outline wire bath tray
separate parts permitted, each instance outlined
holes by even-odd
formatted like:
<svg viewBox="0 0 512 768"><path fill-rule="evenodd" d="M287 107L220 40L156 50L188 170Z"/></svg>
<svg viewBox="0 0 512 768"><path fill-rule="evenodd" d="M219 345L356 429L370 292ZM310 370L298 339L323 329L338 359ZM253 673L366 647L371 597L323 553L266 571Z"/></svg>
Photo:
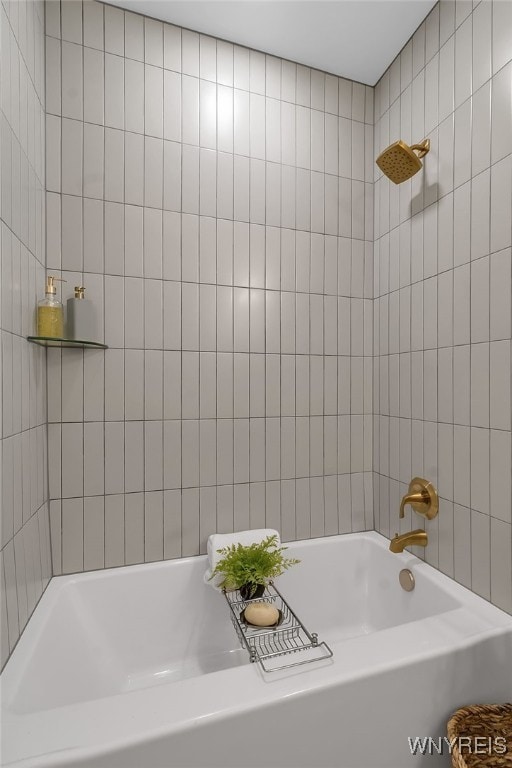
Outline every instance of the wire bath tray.
<svg viewBox="0 0 512 768"><path fill-rule="evenodd" d="M243 600L238 589L230 592L223 592L230 609L231 619L240 642L249 653L250 661L259 663L264 672L269 673L331 658L334 654L326 642L319 642L317 633L310 633L298 618L272 582L265 589L264 594L257 599ZM267 602L275 606L280 613L280 619L277 625L270 627L257 627L246 622L242 616L246 606L259 602ZM295 660L281 664L280 659L285 656L293 656Z"/></svg>

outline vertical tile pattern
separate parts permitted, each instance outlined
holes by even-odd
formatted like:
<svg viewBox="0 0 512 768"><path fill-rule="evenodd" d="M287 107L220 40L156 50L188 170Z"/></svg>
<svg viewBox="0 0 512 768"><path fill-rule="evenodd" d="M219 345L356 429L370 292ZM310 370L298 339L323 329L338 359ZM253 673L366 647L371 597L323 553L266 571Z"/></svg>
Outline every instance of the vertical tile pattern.
<svg viewBox="0 0 512 768"><path fill-rule="evenodd" d="M412 38L413 68L411 83L410 42L375 88L375 155L400 137L411 144L429 136L432 148L424 163L424 170L397 188L375 169L374 360L374 476L376 529L389 536L422 523L413 513L398 523L397 498L404 493L412 476L423 475L438 485L441 500L438 520L427 525L432 537L426 552L416 553L503 609L512 612L511 426L511 345L512 135L510 94L512 86L512 16L501 1L478 3L454 23L452 2L442 0L426 19L427 46L422 25ZM403 75L390 89L395 70Z"/></svg>
<svg viewBox="0 0 512 768"><path fill-rule="evenodd" d="M0 641L0 668L5 664L52 574L50 547L47 466L46 351L27 342L24 338L33 332L34 308L44 286L45 240L45 126L44 3L24 3L23 12L18 13L18 3L0 3L0 85L1 187L0 197L1 309L0 325L1 347L0 380L1 402L0 440L0 584L2 630ZM57 39L48 57L48 70L57 78L60 71L60 43ZM70 70L77 73L74 46L66 42ZM75 114L76 106L69 96L65 82L65 109ZM52 91L49 100L54 101L57 91Z"/></svg>
<svg viewBox="0 0 512 768"><path fill-rule="evenodd" d="M108 351L75 355L71 367L64 353L49 356L50 479L55 573L202 553L209 533L272 524L287 540L373 527L371 386L373 307L373 89L88 0L60 3L62 29L54 22L47 30L50 134L48 144L52 168L63 168L50 179L48 268L63 273L65 300L77 282L83 283L95 304ZM58 18L58 0L51 0L52 19Z"/></svg>

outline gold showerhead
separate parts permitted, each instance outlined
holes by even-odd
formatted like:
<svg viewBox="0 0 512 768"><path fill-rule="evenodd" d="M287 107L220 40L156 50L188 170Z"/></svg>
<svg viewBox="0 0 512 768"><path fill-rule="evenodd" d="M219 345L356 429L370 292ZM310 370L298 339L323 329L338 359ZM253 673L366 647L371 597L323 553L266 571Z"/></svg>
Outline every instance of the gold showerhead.
<svg viewBox="0 0 512 768"><path fill-rule="evenodd" d="M380 154L376 161L377 165L390 180L396 184L399 184L409 179L422 168L422 164L421 159L429 152L430 146L430 140L426 139L419 144L415 144L410 147L404 142L400 140L391 145Z"/></svg>

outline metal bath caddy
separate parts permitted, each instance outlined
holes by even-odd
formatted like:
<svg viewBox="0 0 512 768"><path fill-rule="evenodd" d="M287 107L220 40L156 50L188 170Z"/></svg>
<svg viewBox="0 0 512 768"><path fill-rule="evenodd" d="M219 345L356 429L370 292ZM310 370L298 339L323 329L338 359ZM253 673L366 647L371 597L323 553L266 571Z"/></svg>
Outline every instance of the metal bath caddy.
<svg viewBox="0 0 512 768"><path fill-rule="evenodd" d="M334 654L326 642L319 642L317 633L310 633L298 618L272 582L270 583L261 597L249 600L243 600L238 589L230 592L224 591L224 595L229 606L232 622L242 646L249 652L251 662L259 662L264 672L269 673L331 658ZM266 602L275 606L280 614L278 622L273 627L261 627L249 624L243 618L245 609L248 605L260 602ZM285 663L272 663L280 657L290 657Z"/></svg>

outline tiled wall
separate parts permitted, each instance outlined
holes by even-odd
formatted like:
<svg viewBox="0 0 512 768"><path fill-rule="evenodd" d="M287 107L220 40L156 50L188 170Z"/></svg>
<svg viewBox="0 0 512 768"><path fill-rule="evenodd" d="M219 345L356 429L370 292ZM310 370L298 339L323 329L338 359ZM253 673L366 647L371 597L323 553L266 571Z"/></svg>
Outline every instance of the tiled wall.
<svg viewBox="0 0 512 768"><path fill-rule="evenodd" d="M386 535L421 525L420 517L409 511L401 524L398 519L399 500L412 476L424 475L438 486L441 499L439 517L427 524L430 541L424 556L430 563L507 611L512 610L511 440L511 272L512 201L512 4L510 2L439 3L377 84L375 95L375 154L400 137L411 144L429 136L432 148L425 160L425 171L397 187L379 175L375 185L375 280L374 479L376 528Z"/></svg>
<svg viewBox="0 0 512 768"><path fill-rule="evenodd" d="M373 527L372 494L373 89L95 2L47 3L47 106L48 268L66 277L65 298L81 282L95 301L107 352L52 351L49 357L49 445L52 542L55 574L203 553L210 532L275 525L287 540Z"/></svg>
<svg viewBox="0 0 512 768"><path fill-rule="evenodd" d="M44 176L44 5L40 2L1 2L0 7L0 144L1 188L0 213L1 261L1 358L0 487L1 491L0 540L0 668L5 663L51 576L46 447L46 370L44 350L28 343L24 337L33 332L34 312L37 297L44 285L44 237L45 227Z"/></svg>

